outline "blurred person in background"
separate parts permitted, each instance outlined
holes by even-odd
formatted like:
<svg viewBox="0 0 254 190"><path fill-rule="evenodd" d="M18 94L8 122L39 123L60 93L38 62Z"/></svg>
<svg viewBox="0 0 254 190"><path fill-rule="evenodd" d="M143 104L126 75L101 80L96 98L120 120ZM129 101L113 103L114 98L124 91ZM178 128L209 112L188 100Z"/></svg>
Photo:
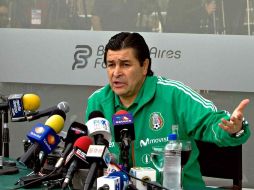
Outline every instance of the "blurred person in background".
<svg viewBox="0 0 254 190"><path fill-rule="evenodd" d="M9 21L8 8L8 4L6 0L0 0L0 27L3 28L8 27Z"/></svg>
<svg viewBox="0 0 254 190"><path fill-rule="evenodd" d="M167 9L167 13L165 27L165 32L172 33L213 33L212 24L212 16L213 14L216 10L216 5L215 1L203 0L169 0L168 2Z"/></svg>
<svg viewBox="0 0 254 190"><path fill-rule="evenodd" d="M225 16L225 26L226 34L242 35L246 35L247 34L247 30L248 29L244 28L244 19L246 15L247 17L247 5L246 0L222 0L222 1L224 4L224 11L223 9ZM250 11L252 8L252 16L254 16L253 13L254 13L253 10L254 7L250 7Z"/></svg>
<svg viewBox="0 0 254 190"><path fill-rule="evenodd" d="M138 10L140 6L140 1L138 0L95 0L94 3L92 14L92 26L93 30L114 31L136 31L136 26L137 20Z"/></svg>

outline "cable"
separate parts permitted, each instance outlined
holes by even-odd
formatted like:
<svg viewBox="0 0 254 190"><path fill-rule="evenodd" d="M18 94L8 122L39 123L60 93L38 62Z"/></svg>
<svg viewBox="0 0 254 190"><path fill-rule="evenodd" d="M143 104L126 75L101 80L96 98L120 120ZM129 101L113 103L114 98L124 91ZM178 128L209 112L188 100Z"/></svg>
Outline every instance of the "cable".
<svg viewBox="0 0 254 190"><path fill-rule="evenodd" d="M134 176L133 176L121 168L118 164L114 163L110 163L112 164L118 168L119 170L127 175L131 178L141 181L143 183L145 183L156 187L159 188L167 190L170 190L166 188L158 185L156 184L151 183L147 181L140 179Z"/></svg>
<svg viewBox="0 0 254 190"><path fill-rule="evenodd" d="M53 173L54 174L56 170L55 168L52 172L47 175L43 176L40 177L42 178L37 179L26 184L12 189L12 190L16 190L22 188L24 188L33 184L37 182L43 181L41 180L48 178L46 177L50 177Z"/></svg>

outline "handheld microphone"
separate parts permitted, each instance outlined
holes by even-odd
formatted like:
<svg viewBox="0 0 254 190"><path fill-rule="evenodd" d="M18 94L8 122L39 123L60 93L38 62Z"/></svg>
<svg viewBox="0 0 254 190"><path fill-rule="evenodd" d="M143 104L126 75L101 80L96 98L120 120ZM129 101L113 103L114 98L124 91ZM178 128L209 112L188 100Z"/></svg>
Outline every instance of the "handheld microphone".
<svg viewBox="0 0 254 190"><path fill-rule="evenodd" d="M124 110L121 110L117 112L113 115L112 121L113 120L114 129L115 139L116 142L122 142L122 139L125 138L130 138L131 140L135 140L134 123L132 114Z"/></svg>
<svg viewBox="0 0 254 190"><path fill-rule="evenodd" d="M109 174L117 171L121 171L123 169L120 165L116 164L118 163L117 156L115 154L111 153L109 155L110 157L107 169L106 170L104 173L105 175L109 175Z"/></svg>
<svg viewBox="0 0 254 190"><path fill-rule="evenodd" d="M115 171L117 172L113 172L108 175L109 176L114 176L118 177L116 176L120 177L120 190L122 190L126 189L126 187L129 183L129 177L124 172L120 171Z"/></svg>
<svg viewBox="0 0 254 190"><path fill-rule="evenodd" d="M75 121L75 122L72 123L69 128L67 132L66 138L64 140L65 144L65 148L69 143L72 143L73 144L79 137L88 135L88 130L87 126L81 123Z"/></svg>
<svg viewBox="0 0 254 190"><path fill-rule="evenodd" d="M99 111L94 111L89 114L89 119L86 124L86 125L88 129L88 134L94 138L95 142L95 144L100 144L105 145L108 147L111 140L111 135L109 121L105 119L103 113Z"/></svg>
<svg viewBox="0 0 254 190"><path fill-rule="evenodd" d="M40 98L38 95L34 94L13 94L8 96L8 102L10 111L11 119L13 122L18 121L25 121L26 119L26 111L28 111L35 112L40 106Z"/></svg>
<svg viewBox="0 0 254 190"><path fill-rule="evenodd" d="M55 168L60 168L64 162L68 154L69 154L73 147L74 142L80 137L85 136L88 134L88 130L86 125L77 122L73 122L69 128L67 134L67 135L64 141L65 141L65 147L60 157L55 165Z"/></svg>
<svg viewBox="0 0 254 190"><path fill-rule="evenodd" d="M88 163L86 160L86 153L89 147L93 142L93 141L90 137L86 136L81 136L83 137L79 137L75 142L73 147L73 151L70 153L71 155L67 162L71 162L69 161L70 159L72 160L69 167L64 180L62 186L63 189L67 187L72 178L74 173L81 164L85 164L87 167Z"/></svg>
<svg viewBox="0 0 254 190"><path fill-rule="evenodd" d="M112 119L113 121L114 129L115 141L117 142L121 142L119 143L120 147L120 157L123 162L124 166L128 172L129 170L129 150L131 145L131 141L134 140L135 140L134 125L133 118L132 114L131 114L124 110L120 110L114 114Z"/></svg>
<svg viewBox="0 0 254 190"><path fill-rule="evenodd" d="M105 119L103 114L99 111L94 111L89 115L89 119L86 124L88 128L89 137L90 136L94 137L95 145L91 145L88 150L87 157L87 161L88 159L91 163L92 161L91 166L86 179L84 186L84 190L88 190L91 189L95 180L96 176L97 169L100 176L104 174L103 173L102 168L106 168L110 160L110 154L107 148L109 145L109 141L111 141L111 135L110 130L109 121Z"/></svg>
<svg viewBox="0 0 254 190"><path fill-rule="evenodd" d="M40 118L43 117L51 115L53 111L57 110L61 110L65 112L66 113L68 113L70 109L69 107L69 103L68 103L64 101L57 104L58 105L45 109L46 110L39 111L35 114L30 114L30 115L28 114L26 118L27 121L32 121Z"/></svg>
<svg viewBox="0 0 254 190"><path fill-rule="evenodd" d="M152 168L148 167L135 167L130 169L130 175L134 177L131 181L136 188L140 190L147 190L147 183L144 182L147 182L156 181L156 170ZM141 180L136 180L139 179Z"/></svg>
<svg viewBox="0 0 254 190"><path fill-rule="evenodd" d="M38 155L41 150L46 154L49 154L57 145L60 141L60 137L56 134L58 133L62 130L64 126L64 122L66 117L65 113L61 110L55 110L52 114L47 120L44 124L39 123L34 126L31 131L27 134L27 138L33 143L25 153L20 157L19 162L25 164L27 167L31 161L34 157Z"/></svg>
<svg viewBox="0 0 254 190"><path fill-rule="evenodd" d="M107 189L114 190L125 190L129 183L129 177L124 172L118 171L117 172L113 172L108 175L109 176L104 176L97 178L97 188L103 190L109 188Z"/></svg>
<svg viewBox="0 0 254 190"><path fill-rule="evenodd" d="M97 189L100 190L123 190L120 187L120 177L118 176L104 176L97 178Z"/></svg>

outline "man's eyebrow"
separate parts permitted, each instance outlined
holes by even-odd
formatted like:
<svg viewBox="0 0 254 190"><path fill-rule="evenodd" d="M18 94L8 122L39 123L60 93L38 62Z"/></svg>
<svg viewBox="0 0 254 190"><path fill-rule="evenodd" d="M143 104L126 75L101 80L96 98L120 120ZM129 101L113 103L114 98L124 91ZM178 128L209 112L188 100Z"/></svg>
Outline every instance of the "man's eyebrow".
<svg viewBox="0 0 254 190"><path fill-rule="evenodd" d="M117 62L123 62L130 61L130 59L126 58L122 58L124 59L111 60L107 60L107 62L112 62L110 63Z"/></svg>
<svg viewBox="0 0 254 190"><path fill-rule="evenodd" d="M120 58L116 61L121 62L129 62L131 60L128 58Z"/></svg>

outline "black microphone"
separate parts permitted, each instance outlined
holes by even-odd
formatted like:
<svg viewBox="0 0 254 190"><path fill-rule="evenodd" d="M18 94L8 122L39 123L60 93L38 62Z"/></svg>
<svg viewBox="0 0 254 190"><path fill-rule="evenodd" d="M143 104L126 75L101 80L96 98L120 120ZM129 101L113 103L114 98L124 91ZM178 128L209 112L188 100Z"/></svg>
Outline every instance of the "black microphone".
<svg viewBox="0 0 254 190"><path fill-rule="evenodd" d="M112 119L113 121L114 128L115 140L117 142L122 142L123 138L128 138L131 140L135 140L135 134L134 127L134 123L132 114L124 110L119 110L121 111L118 111L114 114Z"/></svg>
<svg viewBox="0 0 254 190"><path fill-rule="evenodd" d="M84 190L88 190L92 188L94 182L97 176L96 173L98 170L98 175L101 176L103 175L103 171L102 168L106 168L110 158L110 154L107 148L109 145L109 141L111 141L111 135L110 130L109 121L105 119L103 114L99 111L94 111L89 115L89 119L86 124L88 131L89 136L94 137L94 139L95 145L91 145L88 150L87 155L87 159L91 164L84 186Z"/></svg>
<svg viewBox="0 0 254 190"><path fill-rule="evenodd" d="M64 139L65 143L65 147L60 157L55 165L55 168L60 168L65 161L66 158L72 149L74 143L79 137L88 135L88 131L87 126L78 122L73 122L70 126L68 130L66 138Z"/></svg>
<svg viewBox="0 0 254 190"><path fill-rule="evenodd" d="M88 135L88 130L87 126L81 123L74 121L70 126L67 132L66 138L64 140L65 144L65 148L69 143L72 143L73 144L79 137Z"/></svg>
<svg viewBox="0 0 254 190"><path fill-rule="evenodd" d="M93 141L90 137L86 136L81 136L83 137L79 137L75 142L73 147L73 151L68 155L70 155L68 159L66 159L66 163L67 163L71 162L69 167L68 169L62 185L62 189L64 189L67 187L73 176L78 167L83 164L87 165L89 164L86 160L86 154L89 147L93 142Z"/></svg>
<svg viewBox="0 0 254 190"><path fill-rule="evenodd" d="M131 141L134 140L135 140L134 123L132 114L131 114L124 110L120 110L114 114L112 120L113 120L114 130L115 141L121 143L119 143L121 152L120 153L120 158L123 162L124 166L125 167L128 172L130 168L129 165L129 150L131 146Z"/></svg>
<svg viewBox="0 0 254 190"><path fill-rule="evenodd" d="M98 190L110 190L110 188L108 184L104 184L104 185L98 188Z"/></svg>
<svg viewBox="0 0 254 190"><path fill-rule="evenodd" d="M70 108L69 107L69 103L68 103L64 101L57 104L57 105L46 109L41 111L39 111L35 114L29 115L26 116L26 120L28 121L32 121L40 118L43 117L51 115L53 111L57 110L61 110L65 112L65 113L69 112Z"/></svg>

